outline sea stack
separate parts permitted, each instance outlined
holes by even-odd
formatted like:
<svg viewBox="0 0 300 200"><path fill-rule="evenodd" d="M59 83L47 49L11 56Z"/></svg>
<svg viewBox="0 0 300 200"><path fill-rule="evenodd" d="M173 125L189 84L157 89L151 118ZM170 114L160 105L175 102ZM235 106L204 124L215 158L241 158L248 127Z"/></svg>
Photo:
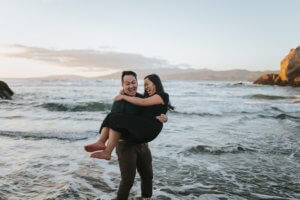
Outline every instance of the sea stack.
<svg viewBox="0 0 300 200"><path fill-rule="evenodd" d="M255 81L254 80L254 84L278 85L283 86L300 86L300 44L297 48L293 49L290 50L290 51L281 62L280 65L281 65L280 69L279 74L265 74L263 75Z"/></svg>
<svg viewBox="0 0 300 200"><path fill-rule="evenodd" d="M11 98L14 93L5 82L0 80L0 99L7 99L11 100Z"/></svg>

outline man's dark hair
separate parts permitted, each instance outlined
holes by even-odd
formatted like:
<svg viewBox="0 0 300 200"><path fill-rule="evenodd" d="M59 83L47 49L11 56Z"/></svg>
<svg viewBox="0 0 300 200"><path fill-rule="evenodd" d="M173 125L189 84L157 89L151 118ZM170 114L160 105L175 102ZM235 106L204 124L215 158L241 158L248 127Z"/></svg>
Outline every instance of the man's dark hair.
<svg viewBox="0 0 300 200"><path fill-rule="evenodd" d="M122 73L121 80L123 84L123 82L124 76L129 75L131 75L135 77L136 80L137 78L137 76L135 72L131 71L123 71Z"/></svg>

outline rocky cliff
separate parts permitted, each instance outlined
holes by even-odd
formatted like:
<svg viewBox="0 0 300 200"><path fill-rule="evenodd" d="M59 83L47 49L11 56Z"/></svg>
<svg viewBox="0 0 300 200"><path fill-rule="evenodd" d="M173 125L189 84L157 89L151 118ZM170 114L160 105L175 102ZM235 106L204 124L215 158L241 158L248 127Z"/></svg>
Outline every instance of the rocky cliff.
<svg viewBox="0 0 300 200"><path fill-rule="evenodd" d="M265 84L270 85L291 86L300 86L300 46L296 47L298 48L292 49L291 49L289 53L283 59L280 64L281 65L280 69L279 74L265 74L260 77L255 81L254 80L254 84Z"/></svg>

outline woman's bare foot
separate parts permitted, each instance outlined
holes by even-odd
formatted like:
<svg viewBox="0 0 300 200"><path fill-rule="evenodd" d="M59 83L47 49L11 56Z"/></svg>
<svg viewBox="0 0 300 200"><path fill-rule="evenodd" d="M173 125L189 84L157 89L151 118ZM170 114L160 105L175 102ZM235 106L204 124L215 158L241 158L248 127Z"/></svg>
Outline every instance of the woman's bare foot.
<svg viewBox="0 0 300 200"><path fill-rule="evenodd" d="M85 151L90 152L98 151L100 150L104 150L106 147L104 143L100 142L98 142L88 145L84 146Z"/></svg>
<svg viewBox="0 0 300 200"><path fill-rule="evenodd" d="M98 152L92 153L90 157L95 158L109 160L111 159L111 154L109 154L109 153L105 151L100 151L102 152Z"/></svg>

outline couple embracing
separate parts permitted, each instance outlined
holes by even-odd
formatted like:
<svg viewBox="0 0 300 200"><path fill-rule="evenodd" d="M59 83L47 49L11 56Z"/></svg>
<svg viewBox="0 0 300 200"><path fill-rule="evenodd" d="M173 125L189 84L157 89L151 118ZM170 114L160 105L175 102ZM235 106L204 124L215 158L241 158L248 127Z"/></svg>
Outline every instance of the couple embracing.
<svg viewBox="0 0 300 200"><path fill-rule="evenodd" d="M123 71L121 77L123 90L122 93L116 96L111 111L103 121L99 132L100 136L96 143L85 146L85 151L92 152L91 157L101 159L110 160L112 151L116 147L117 154L121 173L121 180L117 195L118 200L128 199L129 193L134 181L136 171L137 169L141 177L141 182L142 198L146 199L150 199L152 195L152 178L153 178L151 153L147 143L156 138L161 131L163 126L163 122L167 121L166 113L169 109L173 109L169 100L169 95L165 92L159 76L155 74L148 75L144 79L144 84L145 90L144 95L137 93L137 89L138 85L136 73L132 71Z"/></svg>

